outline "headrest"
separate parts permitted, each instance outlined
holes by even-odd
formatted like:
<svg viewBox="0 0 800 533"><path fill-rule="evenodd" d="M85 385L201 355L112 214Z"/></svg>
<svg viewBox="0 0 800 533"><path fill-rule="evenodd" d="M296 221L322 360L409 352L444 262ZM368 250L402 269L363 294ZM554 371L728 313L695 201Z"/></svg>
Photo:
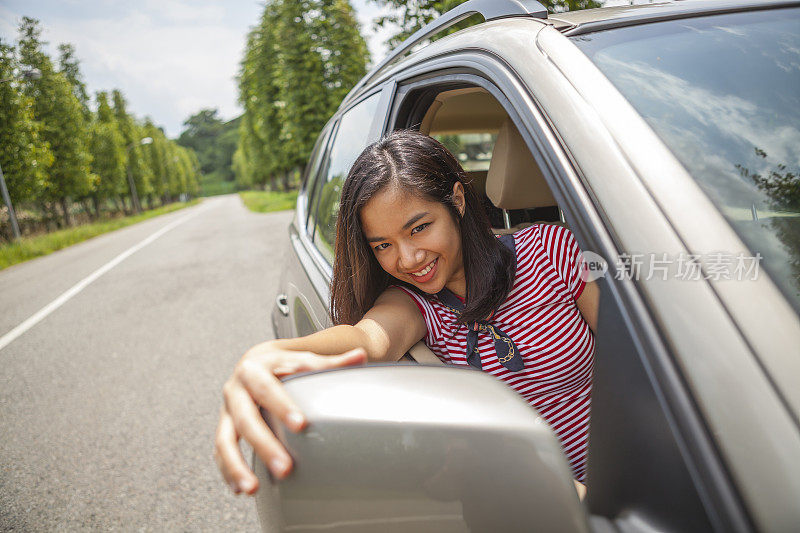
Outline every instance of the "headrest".
<svg viewBox="0 0 800 533"><path fill-rule="evenodd" d="M509 210L552 206L557 204L538 166L519 132L510 119L506 119L499 131L493 151L486 183L486 194L497 208Z"/></svg>
<svg viewBox="0 0 800 533"><path fill-rule="evenodd" d="M438 94L426 112L420 124L420 132L431 135L471 133L497 132L500 126L507 115L500 103L487 91L479 87L470 87L445 91Z"/></svg>
<svg viewBox="0 0 800 533"><path fill-rule="evenodd" d="M472 185L473 189L478 195L480 197L486 196L486 187L487 171L465 171L467 178L468 182Z"/></svg>

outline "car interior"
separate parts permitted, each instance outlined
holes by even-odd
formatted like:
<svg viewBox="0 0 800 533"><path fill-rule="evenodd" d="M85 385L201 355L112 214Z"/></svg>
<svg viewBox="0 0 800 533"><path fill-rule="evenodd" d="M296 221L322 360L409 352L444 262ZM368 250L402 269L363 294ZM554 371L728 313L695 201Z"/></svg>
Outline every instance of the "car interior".
<svg viewBox="0 0 800 533"><path fill-rule="evenodd" d="M562 213L538 165L510 117L494 96L482 87L465 87L441 91L436 95L418 123L420 131L440 141L459 159L475 191L481 199L495 234L499 235L513 233L536 223L556 224L566 226ZM440 360L420 341L408 353L417 362L427 364L441 364Z"/></svg>
<svg viewBox="0 0 800 533"><path fill-rule="evenodd" d="M565 225L561 211L535 160L508 114L488 91L478 86L443 91L437 95L425 113L419 127L420 131L435 138L447 146L462 163L475 190L482 199L495 234L512 233L535 223L552 223ZM477 152L469 141L482 140L482 151Z"/></svg>

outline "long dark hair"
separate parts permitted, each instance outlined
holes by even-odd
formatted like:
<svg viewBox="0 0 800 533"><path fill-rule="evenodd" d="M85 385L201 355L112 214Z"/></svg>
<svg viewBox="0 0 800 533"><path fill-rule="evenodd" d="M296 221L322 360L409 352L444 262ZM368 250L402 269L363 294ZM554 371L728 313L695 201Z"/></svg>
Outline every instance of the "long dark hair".
<svg viewBox="0 0 800 533"><path fill-rule="evenodd" d="M483 207L456 158L435 139L413 130L398 130L367 147L355 161L343 185L337 225L330 308L334 324L356 324L373 305L378 296L391 284L402 284L422 294L417 288L390 275L380 266L363 234L359 212L377 193L390 184L419 197L445 205L460 229L466 288L465 307L459 320L463 323L484 319L503 302L512 288L514 277L514 256L493 234ZM456 181L463 184L465 199L464 216L460 214L453 200L453 191Z"/></svg>

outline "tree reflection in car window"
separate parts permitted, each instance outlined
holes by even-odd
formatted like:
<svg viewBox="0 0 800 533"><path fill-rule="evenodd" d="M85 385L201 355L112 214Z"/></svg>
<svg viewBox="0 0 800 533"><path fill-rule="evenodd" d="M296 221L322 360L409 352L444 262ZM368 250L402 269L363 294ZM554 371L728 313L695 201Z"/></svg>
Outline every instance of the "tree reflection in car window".
<svg viewBox="0 0 800 533"><path fill-rule="evenodd" d="M762 265L800 312L800 113L800 9L789 8L684 19L603 31L572 38L637 110L674 153L754 253L763 256Z"/></svg>
<svg viewBox="0 0 800 533"><path fill-rule="evenodd" d="M319 197L317 220L317 230L314 235L314 241L323 256L332 264L334 255L336 228L341 187L352 164L368 143L369 130L379 102L379 92L361 102L346 112L341 118L330 152L328 167Z"/></svg>

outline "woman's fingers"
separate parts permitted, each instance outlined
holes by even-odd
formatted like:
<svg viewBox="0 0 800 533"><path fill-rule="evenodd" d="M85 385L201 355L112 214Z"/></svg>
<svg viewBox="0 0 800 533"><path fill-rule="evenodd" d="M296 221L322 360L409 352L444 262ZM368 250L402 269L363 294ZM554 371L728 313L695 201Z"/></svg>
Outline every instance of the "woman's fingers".
<svg viewBox="0 0 800 533"><path fill-rule="evenodd" d="M336 356L317 356L320 366L317 368L321 370L324 369L335 368L347 366L352 366L362 364L366 362L367 356L366 351L362 348L357 348Z"/></svg>
<svg viewBox="0 0 800 533"><path fill-rule="evenodd" d="M357 349L338 356L319 356L308 352L294 353L276 362L272 372L262 363L254 361L242 362L238 374L239 379L254 399L257 404L276 416L291 430L296 432L302 430L306 424L306 419L277 378L301 372L316 371L364 363L366 356L364 349Z"/></svg>
<svg viewBox="0 0 800 533"><path fill-rule="evenodd" d="M262 365L256 362L242 363L242 368L238 374L239 379L257 404L280 419L289 429L296 432L301 430L306 423L305 419L299 409L286 392L277 377ZM304 371L298 361L292 367L295 372ZM287 368L290 363L280 362L281 366Z"/></svg>
<svg viewBox="0 0 800 533"><path fill-rule="evenodd" d="M252 494L258 489L258 480L250 469L239 448L240 437L248 442L273 475L279 479L286 477L292 469L291 457L263 419L259 406L281 421L291 430L300 431L306 425L306 421L299 409L285 390L278 378L300 372L315 371L362 364L366 361L366 352L362 349L355 349L336 356L321 356L308 352L287 352L277 351L270 353L253 349L239 363L232 377L223 388L225 402L220 415L215 444L215 460L226 481L236 493L241 492Z"/></svg>
<svg viewBox="0 0 800 533"><path fill-rule="evenodd" d="M239 447L239 436L236 431L231 418L223 406L221 412L216 434L214 455L216 463L226 482L236 494L243 492L250 494L254 493L258 487L258 480L248 466Z"/></svg>
<svg viewBox="0 0 800 533"><path fill-rule="evenodd" d="M357 348L336 356L321 356L308 352L295 352L290 356L276 364L273 370L274 375L281 377L301 372L315 371L362 364L366 361L366 351L362 348Z"/></svg>
<svg viewBox="0 0 800 533"><path fill-rule="evenodd" d="M226 385L224 393L225 407L232 419L236 432L250 444L256 453L276 478L282 479L290 472L292 465L291 457L271 431L263 419L253 399L245 389L237 385Z"/></svg>

